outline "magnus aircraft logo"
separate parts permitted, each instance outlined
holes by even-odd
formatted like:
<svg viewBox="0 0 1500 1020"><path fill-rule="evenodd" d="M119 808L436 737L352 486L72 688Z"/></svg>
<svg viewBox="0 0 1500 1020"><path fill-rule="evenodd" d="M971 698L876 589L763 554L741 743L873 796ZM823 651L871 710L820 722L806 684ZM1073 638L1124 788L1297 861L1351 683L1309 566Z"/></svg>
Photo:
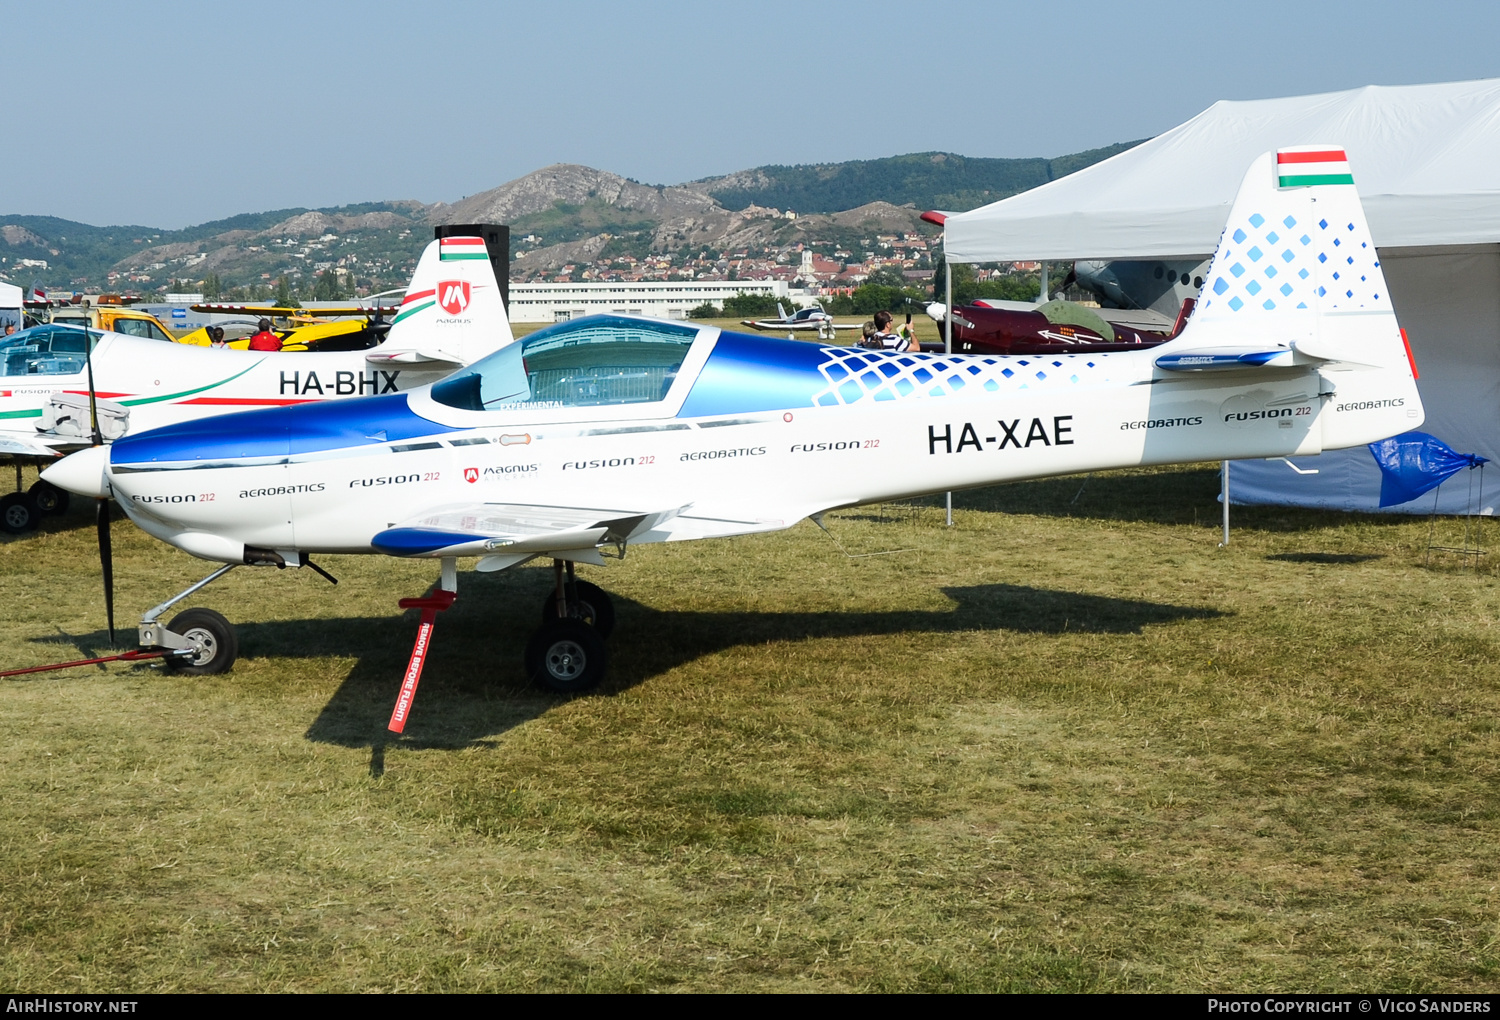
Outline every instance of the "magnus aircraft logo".
<svg viewBox="0 0 1500 1020"><path fill-rule="evenodd" d="M474 467L466 467L463 472L464 479L470 483L476 483L478 479L479 475L478 469Z"/></svg>
<svg viewBox="0 0 1500 1020"><path fill-rule="evenodd" d="M435 288L439 304L450 315L459 315L469 306L471 294L469 281L440 281Z"/></svg>

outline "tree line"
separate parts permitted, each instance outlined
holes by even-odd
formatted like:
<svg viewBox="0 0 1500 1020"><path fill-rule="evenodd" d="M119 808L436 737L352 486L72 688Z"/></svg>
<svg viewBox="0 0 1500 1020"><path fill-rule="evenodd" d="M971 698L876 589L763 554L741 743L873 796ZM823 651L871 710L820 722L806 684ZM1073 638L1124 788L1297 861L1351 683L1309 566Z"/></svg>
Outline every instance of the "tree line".
<svg viewBox="0 0 1500 1020"><path fill-rule="evenodd" d="M932 288L913 286L893 269L878 269L850 293L833 295L822 299L822 308L836 316L873 315L879 311L903 312L913 307L923 308L936 297L941 298L944 286L944 268L941 262ZM984 281L977 279L974 266L956 263L953 268L954 305L966 304L981 298L1035 302L1039 294L1039 278L1034 274L1017 274ZM747 318L773 317L778 314L777 299L771 295L740 292L719 305L705 303L689 311L688 316L695 319L724 317Z"/></svg>

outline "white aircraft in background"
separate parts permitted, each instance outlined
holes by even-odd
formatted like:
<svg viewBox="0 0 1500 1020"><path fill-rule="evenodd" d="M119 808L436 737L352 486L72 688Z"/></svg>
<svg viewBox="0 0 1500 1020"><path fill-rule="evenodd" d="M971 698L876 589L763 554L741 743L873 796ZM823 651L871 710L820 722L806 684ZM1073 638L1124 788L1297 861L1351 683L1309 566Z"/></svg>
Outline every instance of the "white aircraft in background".
<svg viewBox="0 0 1500 1020"><path fill-rule="evenodd" d="M790 333L801 331L816 331L821 339L831 339L837 330L853 330L862 328L859 324L838 325L834 323L833 317L819 305L803 307L789 314L779 300L776 305L779 317L774 319L741 320L741 324L762 331L776 332L784 330Z"/></svg>
<svg viewBox="0 0 1500 1020"><path fill-rule="evenodd" d="M513 341L501 294L484 241L478 237L447 237L430 243L421 258L401 306L383 343L366 351L284 353L199 347L61 324L40 325L0 339L0 454L16 460L51 461L61 454L93 443L91 403L95 409L100 439L107 442L150 429L254 407L295 405L337 398L398 393L425 385ZM59 497L43 482L34 494L12 493L0 499L0 527L15 533L36 527L42 502Z"/></svg>
<svg viewBox="0 0 1500 1020"><path fill-rule="evenodd" d="M157 618L173 603L241 564L310 565L310 553L362 553L439 559L440 585L429 598L402 601L425 614L391 727L404 726L435 614L456 597L458 557L477 557L477 571L505 570L539 556L553 559L556 588L525 654L525 669L540 684L560 693L587 690L603 676L612 610L603 590L575 578L574 563L602 564L631 545L776 531L831 509L1013 480L1149 464L1307 455L1371 442L1421 425L1423 413L1411 363L1345 157L1333 146L1267 152L1252 163L1241 185L1195 313L1179 336L1149 351L1031 356L961 356L875 351L750 336L707 326L614 316L583 318L542 330L430 386L372 398L257 411L160 429L72 455L47 470L47 479L82 495L116 497L137 526L180 549L225 564L203 581L148 612L139 626L142 647L171 650L169 664L187 673L228 670L238 648L232 625L209 609L189 609L164 627Z"/></svg>

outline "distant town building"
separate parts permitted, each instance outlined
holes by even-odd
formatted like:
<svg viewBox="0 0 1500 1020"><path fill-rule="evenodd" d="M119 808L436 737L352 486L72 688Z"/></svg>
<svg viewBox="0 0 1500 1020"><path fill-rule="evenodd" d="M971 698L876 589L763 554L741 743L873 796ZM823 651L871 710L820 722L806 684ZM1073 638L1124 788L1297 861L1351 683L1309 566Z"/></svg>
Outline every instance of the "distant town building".
<svg viewBox="0 0 1500 1020"><path fill-rule="evenodd" d="M792 290L785 280L689 281L659 281L586 283L568 282L533 283L511 282L509 313L512 322L555 322L601 313L630 314L669 319L685 319L689 310L706 303L721 305L726 299L741 293L766 295L795 304L801 292Z"/></svg>

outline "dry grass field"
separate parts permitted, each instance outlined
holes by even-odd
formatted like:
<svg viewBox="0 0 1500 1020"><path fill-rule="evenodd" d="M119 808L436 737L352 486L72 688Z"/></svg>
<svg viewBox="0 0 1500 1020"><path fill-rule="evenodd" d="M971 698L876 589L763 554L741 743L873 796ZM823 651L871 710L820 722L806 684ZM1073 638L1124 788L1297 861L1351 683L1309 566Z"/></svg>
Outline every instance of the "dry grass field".
<svg viewBox="0 0 1500 1020"><path fill-rule="evenodd" d="M239 570L188 603L221 609L240 627L242 659L228 676L178 679L152 666L116 665L0 681L0 984L23 991L646 990L1490 990L1500 987L1499 599L1493 567L1423 566L1428 522L1268 510L1238 510L1232 546L1217 549L1216 472L1203 466L1041 481L957 494L956 527L945 529L938 504L851 509L771 536L633 549L623 563L583 571L617 598L610 679L596 695L563 701L528 688L518 662L551 572L461 573L459 602L438 620L434 653L403 739L383 732L416 627L395 605L435 580L435 564L328 556L337 589L306 571ZM0 540L1 663L17 667L106 651L90 509L81 507L29 537ZM114 529L122 633L143 610L208 570L118 521Z"/></svg>

